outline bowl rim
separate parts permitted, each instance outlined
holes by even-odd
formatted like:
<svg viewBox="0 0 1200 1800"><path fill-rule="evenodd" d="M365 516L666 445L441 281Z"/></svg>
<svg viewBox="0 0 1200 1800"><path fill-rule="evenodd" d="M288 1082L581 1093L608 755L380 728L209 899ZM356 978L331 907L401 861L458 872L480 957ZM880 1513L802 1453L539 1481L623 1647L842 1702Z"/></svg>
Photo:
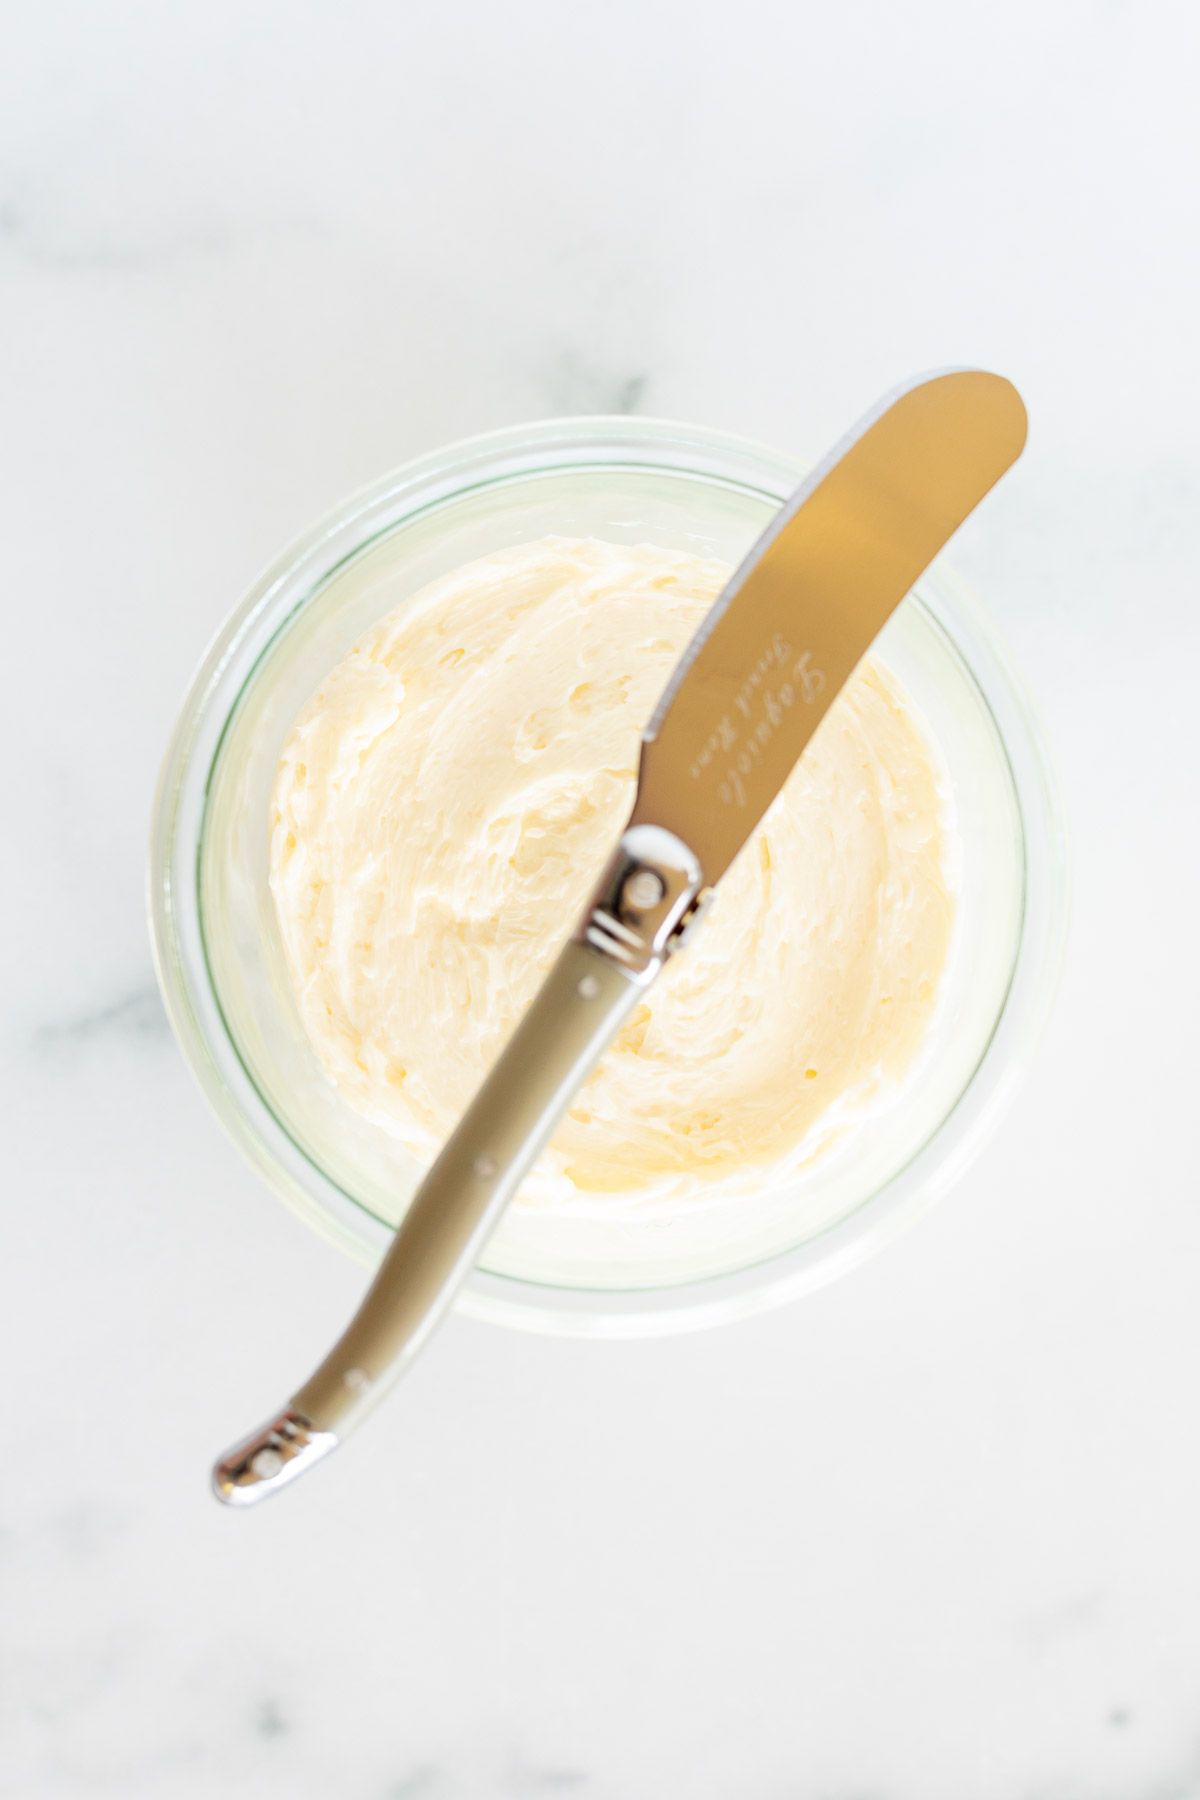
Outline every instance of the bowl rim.
<svg viewBox="0 0 1200 1800"><path fill-rule="evenodd" d="M280 633L347 560L363 555L380 538L468 495L540 475L624 470L705 480L777 505L805 473L806 464L734 434L657 418L595 415L529 422L465 438L403 463L340 501L271 561L214 634L184 697L165 753L155 794L147 868L147 905L155 968L168 1016L186 1063L227 1134L271 1188L325 1237L364 1262L379 1259L392 1230L330 1177L293 1138L262 1094L224 1018L208 965L195 878L198 869L209 783L226 730L257 667ZM991 1034L953 1105L904 1165L850 1213L801 1244L739 1269L668 1286L624 1290L565 1287L476 1268L455 1303L464 1314L544 1334L620 1338L662 1335L710 1326L776 1307L847 1273L930 1209L957 1180L986 1143L1017 1091L1053 1004L1068 925L1066 834L1057 778L1034 707L992 620L941 557L914 587L913 598L962 660L993 723L1009 772L1023 843L1021 900L1011 977ZM200 822L190 860L179 837L190 806Z"/></svg>

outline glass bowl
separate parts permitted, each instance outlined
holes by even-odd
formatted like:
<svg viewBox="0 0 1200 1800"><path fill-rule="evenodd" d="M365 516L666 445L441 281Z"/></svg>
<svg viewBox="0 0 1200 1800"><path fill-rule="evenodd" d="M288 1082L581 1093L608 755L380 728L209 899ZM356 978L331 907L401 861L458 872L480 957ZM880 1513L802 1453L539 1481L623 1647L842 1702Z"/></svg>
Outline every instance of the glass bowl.
<svg viewBox="0 0 1200 1800"><path fill-rule="evenodd" d="M806 471L797 463L725 434L658 421L597 418L542 422L465 441L407 465L338 507L265 572L217 635L186 697L159 779L150 855L149 902L157 969L169 1016L185 1057L226 1130L275 1190L324 1235L367 1262L380 1257L421 1172L395 1140L348 1109L316 1063L292 1001L267 881L268 799L280 746L297 711L364 629L442 572L498 548L551 534L651 542L736 562ZM925 1210L961 1176L1013 1094L1052 998L1065 925L1063 833L1041 736L991 623L940 562L898 609L876 651L904 683L943 753L954 793L960 849L957 933L929 1041L899 1100L791 1188L764 1187L663 1212L590 1204L572 1216L513 1205L458 1302L465 1312L533 1330L616 1337L703 1326L776 1304L845 1272Z"/></svg>

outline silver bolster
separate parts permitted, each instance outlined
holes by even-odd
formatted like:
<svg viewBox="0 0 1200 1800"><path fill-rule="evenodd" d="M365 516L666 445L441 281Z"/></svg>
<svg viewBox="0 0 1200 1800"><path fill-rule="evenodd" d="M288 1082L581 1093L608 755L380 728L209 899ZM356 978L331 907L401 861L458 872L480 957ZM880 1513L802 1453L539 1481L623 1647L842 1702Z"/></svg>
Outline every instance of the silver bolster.
<svg viewBox="0 0 1200 1800"><path fill-rule="evenodd" d="M317 1429L304 1414L290 1409L232 1449L213 1469L213 1486L218 1498L227 1504L238 1506L251 1505L269 1496L337 1447L339 1440L335 1433Z"/></svg>
<svg viewBox="0 0 1200 1800"><path fill-rule="evenodd" d="M684 939L713 894L705 887L700 862L694 852L670 831L648 823L627 828L606 868L575 933L575 941L589 946L630 975L640 985L651 981Z"/></svg>

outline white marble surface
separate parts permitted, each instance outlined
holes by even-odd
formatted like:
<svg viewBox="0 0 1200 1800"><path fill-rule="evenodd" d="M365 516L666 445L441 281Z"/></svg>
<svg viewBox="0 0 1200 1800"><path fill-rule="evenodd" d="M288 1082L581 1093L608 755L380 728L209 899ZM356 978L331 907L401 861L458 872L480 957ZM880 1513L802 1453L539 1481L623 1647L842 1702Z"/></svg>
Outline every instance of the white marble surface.
<svg viewBox="0 0 1200 1800"><path fill-rule="evenodd" d="M1191 1800L1200 1793L1200 1185L1197 1181L1197 605L1200 462L1194 9L1176 3L787 5L559 4L40 4L5 7L0 79L0 564L4 610L3 1328L7 1365L0 1500L0 1792L25 1799L234 1800ZM915 369L969 359L1011 372L1027 394L1035 433L1023 468L963 537L955 557L1001 618L1052 728L1074 831L1076 918L1059 1008L1030 1088L970 1179L933 1218L865 1270L789 1311L707 1336L646 1345L554 1344L456 1322L387 1417L277 1508L234 1517L206 1493L209 1455L289 1383L343 1318L361 1279L260 1189L209 1118L162 1023L142 919L142 853L155 768L182 688L210 632L268 555L348 489L452 436L547 412L628 407L728 426L786 447L823 446L883 388Z"/></svg>

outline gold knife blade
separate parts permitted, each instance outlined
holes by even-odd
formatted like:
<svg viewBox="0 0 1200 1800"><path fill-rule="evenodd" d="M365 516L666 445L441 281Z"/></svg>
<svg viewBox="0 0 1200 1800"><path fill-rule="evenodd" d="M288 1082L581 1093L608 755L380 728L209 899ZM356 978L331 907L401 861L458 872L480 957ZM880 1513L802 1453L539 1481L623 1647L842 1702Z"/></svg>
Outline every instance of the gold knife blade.
<svg viewBox="0 0 1200 1800"><path fill-rule="evenodd" d="M833 701L887 620L946 542L1020 454L1027 436L1026 409L1011 382L985 371L963 370L938 374L887 397L821 463L745 558L686 651L644 734L638 789L631 824L666 827L695 852L709 886L724 873L778 793Z"/></svg>

